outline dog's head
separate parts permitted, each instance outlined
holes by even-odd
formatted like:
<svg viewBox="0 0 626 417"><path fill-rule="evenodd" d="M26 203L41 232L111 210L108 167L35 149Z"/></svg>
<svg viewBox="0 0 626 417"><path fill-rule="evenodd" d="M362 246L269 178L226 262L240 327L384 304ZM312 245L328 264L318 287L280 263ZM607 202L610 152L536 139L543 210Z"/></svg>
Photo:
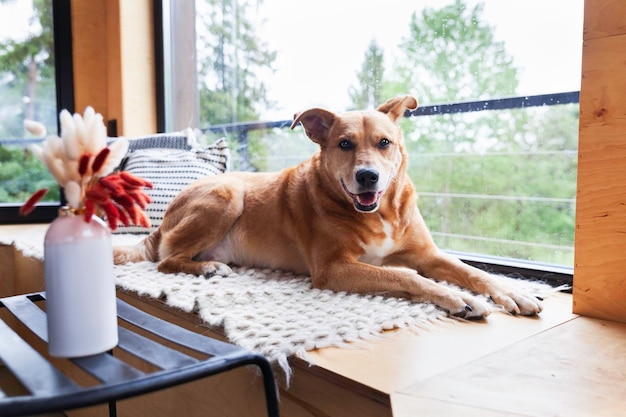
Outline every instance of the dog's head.
<svg viewBox="0 0 626 417"><path fill-rule="evenodd" d="M408 109L417 108L417 100L410 95L392 99L381 105L374 111L356 111L339 114L320 108L312 108L295 115L291 130L301 122L308 137L320 145L322 163L327 173L336 181L336 185L359 212L375 212L379 207L380 200L394 180L402 164L404 156L403 134L395 122Z"/></svg>

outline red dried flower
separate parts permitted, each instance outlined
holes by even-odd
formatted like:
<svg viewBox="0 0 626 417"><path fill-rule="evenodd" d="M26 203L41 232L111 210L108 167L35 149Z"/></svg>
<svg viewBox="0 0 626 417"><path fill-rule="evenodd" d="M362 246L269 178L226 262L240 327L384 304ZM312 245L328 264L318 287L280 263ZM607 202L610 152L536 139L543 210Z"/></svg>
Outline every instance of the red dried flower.
<svg viewBox="0 0 626 417"><path fill-rule="evenodd" d="M91 155L87 154L82 154L79 160L78 171L80 176L83 177L87 172Z"/></svg>
<svg viewBox="0 0 626 417"><path fill-rule="evenodd" d="M79 157L77 170L81 181L72 180L72 184L78 184L72 189L74 200L79 201L79 207L72 207L83 215L86 222L90 222L93 215L103 215L113 231L120 223L128 226L132 224L149 227L150 223L148 218L143 211L150 202L150 198L142 189L147 188L153 188L151 183L125 171L112 173L102 177L99 171L105 166L111 154L111 148L105 147L95 155L85 152ZM20 214L25 215L30 213L48 190L44 188L34 193L20 209Z"/></svg>
<svg viewBox="0 0 626 417"><path fill-rule="evenodd" d="M95 208L96 208L94 201L88 198L85 202L84 218L86 222L90 222L91 218L95 212Z"/></svg>
<svg viewBox="0 0 626 417"><path fill-rule="evenodd" d="M142 211L150 200L149 196L143 192L142 188L152 188L152 184L129 173L123 171L113 173L105 177L99 178L97 182L87 187L85 194L85 208L86 220L89 221L91 217L87 218L87 212L88 204L98 208L105 216L111 230L115 230L120 223L126 226L133 224L149 228L150 224L148 217ZM95 214L92 210L90 214Z"/></svg>
<svg viewBox="0 0 626 417"><path fill-rule="evenodd" d="M37 191L28 199L24 205L20 207L19 211L20 215L26 216L34 210L35 206L45 195L49 191L46 187L45 189L41 189Z"/></svg>
<svg viewBox="0 0 626 417"><path fill-rule="evenodd" d="M109 147L105 147L98 153L93 162L92 167L92 172L97 173L101 169L103 165L106 161L110 153L111 152Z"/></svg>
<svg viewBox="0 0 626 417"><path fill-rule="evenodd" d="M126 182L129 185L140 187L145 187L152 188L152 184L149 182L126 171L123 171L118 174L120 174L120 178Z"/></svg>

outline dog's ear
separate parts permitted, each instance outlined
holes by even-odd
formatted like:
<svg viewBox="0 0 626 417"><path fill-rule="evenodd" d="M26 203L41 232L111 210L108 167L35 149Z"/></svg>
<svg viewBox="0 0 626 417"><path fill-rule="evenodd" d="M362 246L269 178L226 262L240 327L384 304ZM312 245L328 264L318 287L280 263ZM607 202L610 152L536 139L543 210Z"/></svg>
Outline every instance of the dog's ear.
<svg viewBox="0 0 626 417"><path fill-rule="evenodd" d="M377 110L388 115L391 120L395 122L400 116L404 115L405 111L408 109L412 110L418 108L418 102L414 97L409 95L397 97L389 100L378 107Z"/></svg>
<svg viewBox="0 0 626 417"><path fill-rule="evenodd" d="M326 142L330 128L334 122L336 117L335 113L329 111L321 108L313 108L294 115L294 120L291 126L292 131L296 127L298 123L302 123L306 134L311 140L321 145Z"/></svg>

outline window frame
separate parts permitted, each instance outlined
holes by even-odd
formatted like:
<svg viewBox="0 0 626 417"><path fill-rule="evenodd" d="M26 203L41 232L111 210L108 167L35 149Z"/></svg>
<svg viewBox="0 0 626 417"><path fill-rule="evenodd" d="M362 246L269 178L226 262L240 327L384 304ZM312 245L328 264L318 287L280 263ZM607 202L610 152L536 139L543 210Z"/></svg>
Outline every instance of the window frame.
<svg viewBox="0 0 626 417"><path fill-rule="evenodd" d="M57 114L61 108L74 113L74 86L72 44L72 24L70 4L72 0L52 0L55 67L55 74ZM20 205L5 203L0 204L0 224L48 223L57 217L59 208L63 203L63 197L61 194L61 201L50 203L38 203L36 208L27 218L19 214ZM57 130L60 131L60 123L57 118Z"/></svg>
<svg viewBox="0 0 626 417"><path fill-rule="evenodd" d="M157 133L181 130L190 127L198 128L199 119L198 115L199 107L197 90L195 11L195 0L182 2L170 0L153 0L153 12L156 97ZM188 25L190 18L195 24Z"/></svg>
<svg viewBox="0 0 626 417"><path fill-rule="evenodd" d="M72 0L54 0L53 5L53 22L57 110L64 108L74 113L74 84L72 50L72 24L70 4ZM479 254L448 251L465 262L493 272L517 277L543 280L554 285L566 284L573 285L573 268ZM169 16L177 16L179 20L183 20L181 14L171 9L179 3L168 0L153 0L154 10L154 38L157 108L157 127L160 132L174 129L171 119L167 120L166 85L166 53L163 47L170 41L169 48L177 44L167 33L168 25L170 30L172 25L166 24L163 19ZM0 224L48 223L56 217L62 201L50 203L40 203L30 216L24 217L19 215L19 205L0 203ZM468 111L474 110L459 110L459 106L466 106L472 103L449 103L450 108L445 112ZM475 107L484 109L485 102L481 102ZM186 114L183 119L189 121L191 114ZM420 113L428 110L425 108L420 108ZM197 118L191 117L192 121L197 122Z"/></svg>
<svg viewBox="0 0 626 417"><path fill-rule="evenodd" d="M162 127L170 130L176 127L171 114L171 107L177 108L177 102L166 103L172 97L166 92L172 89L172 83L177 79L189 79L189 76L181 77L180 74L186 74L192 61L188 59L168 63L167 59L172 59L172 51L181 44L177 43L178 38L172 34L174 28L179 26L186 21L185 31L194 30L186 19L190 16L180 12L180 6L170 0L155 0L155 54L161 58L157 62L157 96L159 97L157 114L162 116ZM573 267L543 263L476 253L470 253L451 250L444 250L466 263L495 274L500 274L515 278L542 281L555 287L564 285L571 288L573 284ZM579 91L565 92L532 96L505 97L488 100L479 100L467 102L444 103L437 105L423 106L414 111L407 111L405 117L497 110L572 103L579 102ZM236 132L240 140L239 146L246 152L248 132L264 128L282 128L289 125L291 121L263 121L206 126L194 126L203 131L211 131L215 133ZM192 120L195 124L199 120L197 116L198 108L183 115L183 120ZM195 54L192 65L195 69ZM168 82L167 77L175 79Z"/></svg>

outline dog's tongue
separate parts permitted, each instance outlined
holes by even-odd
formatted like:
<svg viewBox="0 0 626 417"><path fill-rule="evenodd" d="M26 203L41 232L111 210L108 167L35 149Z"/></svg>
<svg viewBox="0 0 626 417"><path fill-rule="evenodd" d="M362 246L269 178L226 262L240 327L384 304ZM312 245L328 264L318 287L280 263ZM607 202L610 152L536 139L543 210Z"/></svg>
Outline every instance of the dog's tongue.
<svg viewBox="0 0 626 417"><path fill-rule="evenodd" d="M371 192L364 192L366 193L361 193L356 196L357 197L357 201L360 205L365 206L370 206L376 203L377 201L377 193Z"/></svg>

